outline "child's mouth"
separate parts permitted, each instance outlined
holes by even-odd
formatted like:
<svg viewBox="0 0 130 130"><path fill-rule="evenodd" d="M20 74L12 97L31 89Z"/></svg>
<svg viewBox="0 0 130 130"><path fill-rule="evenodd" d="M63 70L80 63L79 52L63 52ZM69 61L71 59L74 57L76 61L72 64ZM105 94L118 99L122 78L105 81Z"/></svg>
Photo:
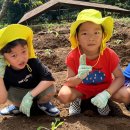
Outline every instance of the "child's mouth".
<svg viewBox="0 0 130 130"><path fill-rule="evenodd" d="M21 67L25 66L25 62L23 62L18 65Z"/></svg>

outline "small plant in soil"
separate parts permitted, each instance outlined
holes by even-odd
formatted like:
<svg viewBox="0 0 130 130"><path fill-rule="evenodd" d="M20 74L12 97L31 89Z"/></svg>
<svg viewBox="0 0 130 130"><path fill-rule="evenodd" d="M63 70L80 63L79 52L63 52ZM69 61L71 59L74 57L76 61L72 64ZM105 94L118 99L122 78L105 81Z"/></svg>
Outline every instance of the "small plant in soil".
<svg viewBox="0 0 130 130"><path fill-rule="evenodd" d="M55 118L55 121L51 123L51 128L50 129L46 127L42 126L38 127L37 130L55 130L64 123L64 122L59 119L60 118Z"/></svg>

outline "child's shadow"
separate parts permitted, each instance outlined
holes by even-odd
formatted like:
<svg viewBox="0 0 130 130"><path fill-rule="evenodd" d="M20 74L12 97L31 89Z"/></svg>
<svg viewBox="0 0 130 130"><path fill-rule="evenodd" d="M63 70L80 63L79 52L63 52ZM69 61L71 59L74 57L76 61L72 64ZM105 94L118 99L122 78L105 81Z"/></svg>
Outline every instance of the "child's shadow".
<svg viewBox="0 0 130 130"><path fill-rule="evenodd" d="M91 116L100 115L97 110L97 107L95 106L91 103L91 99L86 99L88 100L82 100L81 105L81 112L88 116ZM122 111L118 104L117 104L111 100L110 101L109 99L108 104L110 108L110 111L108 115L109 116L125 116Z"/></svg>
<svg viewBox="0 0 130 130"><path fill-rule="evenodd" d="M44 115L46 113L40 109L37 104L37 100L34 100L30 111L30 116Z"/></svg>

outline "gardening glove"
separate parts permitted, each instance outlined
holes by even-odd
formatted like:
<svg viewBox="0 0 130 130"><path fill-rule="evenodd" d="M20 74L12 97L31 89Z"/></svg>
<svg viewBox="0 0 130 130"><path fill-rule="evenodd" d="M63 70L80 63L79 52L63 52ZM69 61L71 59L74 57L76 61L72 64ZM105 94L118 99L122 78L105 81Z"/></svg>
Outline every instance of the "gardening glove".
<svg viewBox="0 0 130 130"><path fill-rule="evenodd" d="M28 116L26 117L30 117L30 111L33 101L33 97L29 91L23 98L20 106L20 111L25 114Z"/></svg>
<svg viewBox="0 0 130 130"><path fill-rule="evenodd" d="M107 104L108 100L111 96L108 91L104 90L104 91L98 94L93 98L91 99L91 103L99 108L101 108L101 109L105 107Z"/></svg>
<svg viewBox="0 0 130 130"><path fill-rule="evenodd" d="M5 73L5 69L7 64L6 63L3 55L0 54L0 77L3 78Z"/></svg>
<svg viewBox="0 0 130 130"><path fill-rule="evenodd" d="M86 55L84 54L80 56L80 63L79 61L80 64L78 70L78 76L77 74L78 78L80 78L82 80L88 75L91 70L92 72L92 67L87 65L86 64Z"/></svg>

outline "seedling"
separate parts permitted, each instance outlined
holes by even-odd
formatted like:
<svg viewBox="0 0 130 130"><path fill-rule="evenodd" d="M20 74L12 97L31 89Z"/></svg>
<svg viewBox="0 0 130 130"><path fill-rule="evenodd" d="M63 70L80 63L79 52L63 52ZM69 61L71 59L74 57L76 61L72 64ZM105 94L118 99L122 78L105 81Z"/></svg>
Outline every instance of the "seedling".
<svg viewBox="0 0 130 130"><path fill-rule="evenodd" d="M120 44L124 41L122 40L116 39L118 40L114 41L114 43L119 44Z"/></svg>
<svg viewBox="0 0 130 130"><path fill-rule="evenodd" d="M55 130L64 123L64 122L59 119L60 118L55 118L55 122L52 122L51 125L51 129L47 128L43 126L38 127L37 130Z"/></svg>
<svg viewBox="0 0 130 130"><path fill-rule="evenodd" d="M50 57L52 52L52 50L50 49L45 49L44 52L45 56L46 56Z"/></svg>
<svg viewBox="0 0 130 130"><path fill-rule="evenodd" d="M56 37L60 36L58 35L60 34L56 31L52 31L49 29L48 28L48 33L52 33L55 34Z"/></svg>

